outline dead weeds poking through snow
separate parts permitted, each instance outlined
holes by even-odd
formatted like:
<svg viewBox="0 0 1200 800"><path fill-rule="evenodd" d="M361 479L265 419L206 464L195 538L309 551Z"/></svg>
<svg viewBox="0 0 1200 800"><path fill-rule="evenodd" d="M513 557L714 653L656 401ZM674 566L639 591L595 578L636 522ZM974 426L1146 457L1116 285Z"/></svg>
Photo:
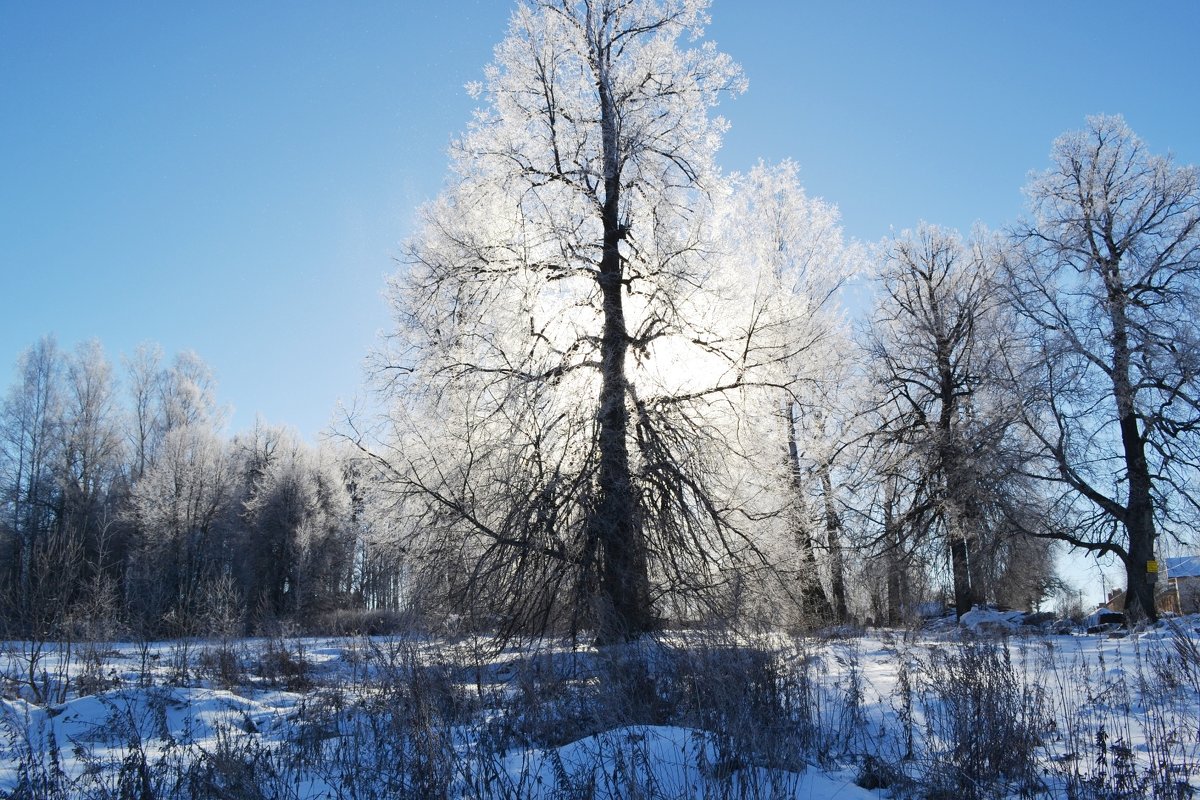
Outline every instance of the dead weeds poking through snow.
<svg viewBox="0 0 1200 800"><path fill-rule="evenodd" d="M496 652L487 643L398 637L242 640L49 649L37 655L62 703L11 678L0 714L0 798L251 798L820 797L822 791L852 798L1180 798L1194 795L1200 761L1200 649L1193 631L1165 626L1122 640L1093 637L961 638L890 632L832 639L688 632L602 650L550 644ZM0 673L20 676L25 662L8 659Z"/></svg>

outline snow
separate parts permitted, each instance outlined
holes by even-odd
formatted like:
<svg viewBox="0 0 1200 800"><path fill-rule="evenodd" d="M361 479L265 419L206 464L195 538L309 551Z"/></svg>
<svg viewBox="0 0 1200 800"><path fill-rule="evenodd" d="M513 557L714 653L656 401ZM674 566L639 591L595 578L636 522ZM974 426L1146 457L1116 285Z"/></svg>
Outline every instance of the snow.
<svg viewBox="0 0 1200 800"><path fill-rule="evenodd" d="M813 767L799 772L761 769L746 771L723 756L715 737L690 729L666 726L625 726L582 739L549 751L521 751L510 756L504 763L510 775L535 788L530 797L557 797L563 788L585 786L594 789L596 798L621 800L621 772L637 770L640 763L650 767L642 780L662 797L703 797L706 776L736 769L741 771L734 784L749 791L768 789L772 796L806 798L838 798L844 800L865 800L879 796L856 785L849 779L836 777Z"/></svg>
<svg viewBox="0 0 1200 800"><path fill-rule="evenodd" d="M1019 630L1026 615L1019 611L1002 611L985 608L976 607L961 616L960 622L962 626L977 634L986 634L1009 633Z"/></svg>
<svg viewBox="0 0 1200 800"><path fill-rule="evenodd" d="M1182 781L1199 788L1200 741L1170 732L1194 728L1200 683L1186 665L1188 651L1200 653L1199 618L1185 618L1115 639L1102 635L1051 636L1031 631L1018 613L976 608L953 629L940 624L918 631L873 630L851 638L772 638L778 658L773 668L790 670L808 711L785 724L808 728L804 755L749 757L737 727L616 721L572 736L565 724L571 715L603 717L602 710L572 706L571 697L589 697L605 674L597 651L545 648L536 655L512 648L465 669L461 658L485 650L487 643L376 639L253 640L105 646L106 670L114 686L87 694L70 688L63 702L44 702L21 678L28 649L15 642L0 647L0 797L22 781L22 765L56 763L68 782L105 770L117 771L137 752L151 765L177 765L227 753L260 754L272 747L342 747L355 731L374 730L369 708L397 709L420 700L418 694L379 695L378 682L399 667L451 657L457 666L440 674L468 696L488 697L523 711L490 704L444 729L444 744L458 771L448 778L453 796L476 796L485 784L499 796L542 798L573 796L623 797L631 781L655 797L707 797L718 783L732 796L859 800L895 796L887 783L930 780L940 759L953 759L955 697L948 684L958 652L1006 653L1000 690L1015 700L1036 698L1044 718L1023 721L1037 733L1042 797L1066 796L1069 780L1113 781L1132 758L1148 776L1151 761L1178 758ZM177 669L182 649L196 657L215 648L231 648L248 664L262 652L284 650L308 664L303 687L247 667L235 685L225 687L201 670L180 681ZM274 764L287 794L308 800L339 796L337 777L281 750ZM89 667L76 646L71 658L53 647L43 657L44 676L60 675L76 687ZM668 656L697 644L682 633L641 651L652 672L667 670ZM425 731L400 731L410 744L378 742L401 750L350 753L365 764L426 744ZM538 729L564 739L537 744ZM530 691L557 691L559 697L525 697ZM863 777L880 764L885 766L876 782ZM905 759L905 747L916 747L922 757ZM1023 792L1015 782L1003 797ZM1095 753L1099 736L1107 748Z"/></svg>
<svg viewBox="0 0 1200 800"><path fill-rule="evenodd" d="M1195 578L1200 577L1200 557L1194 556L1170 557L1164 559L1165 574L1167 579L1186 578Z"/></svg>

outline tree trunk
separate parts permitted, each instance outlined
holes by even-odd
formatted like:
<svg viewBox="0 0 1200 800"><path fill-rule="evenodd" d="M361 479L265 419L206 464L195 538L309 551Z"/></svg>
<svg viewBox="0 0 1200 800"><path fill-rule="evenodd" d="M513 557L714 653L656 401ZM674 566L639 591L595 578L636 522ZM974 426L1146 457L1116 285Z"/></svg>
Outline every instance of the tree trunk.
<svg viewBox="0 0 1200 800"><path fill-rule="evenodd" d="M601 339L601 386L598 400L599 498L589 523L589 535L598 546L601 559L598 642L605 644L633 638L653 628L649 581L648 556L637 510L629 464L626 358L629 340L623 309L623 263L618 244L627 235L620 222L620 166L616 108L608 89L607 75L602 67L598 80L604 160L603 248L598 280L603 299L603 331Z"/></svg>
<svg viewBox="0 0 1200 800"><path fill-rule="evenodd" d="M939 341L940 411L938 422L939 456L945 494L942 511L949 541L955 609L959 619L981 600L972 581L970 542L980 534L980 519L975 510L974 494L976 490L967 471L966 461L955 425L958 406L957 387L950 364L949 344Z"/></svg>
<svg viewBox="0 0 1200 800"><path fill-rule="evenodd" d="M962 536L954 535L950 539L950 550L953 579L954 599L956 615L960 618L966 613L970 611L975 603L975 599L970 585L967 542Z"/></svg>
<svg viewBox="0 0 1200 800"><path fill-rule="evenodd" d="M886 579L886 596L887 608L886 621L889 626L896 626L902 623L903 596L902 587L902 577L898 566L899 558L894 554L890 554Z"/></svg>
<svg viewBox="0 0 1200 800"><path fill-rule="evenodd" d="M904 599L902 582L903 562L901 555L901 546L900 533L895 519L894 508L895 487L889 480L883 506L883 517L886 554L886 580L887 622L891 627L901 624Z"/></svg>
<svg viewBox="0 0 1200 800"><path fill-rule="evenodd" d="M970 544L979 534L981 520L972 498L973 488L964 485L963 468L953 445L949 445L942 458L946 497L943 512L949 540L955 608L958 618L970 611L975 604L982 602L978 586L972 580L972 548Z"/></svg>
<svg viewBox="0 0 1200 800"><path fill-rule="evenodd" d="M954 455L947 462L947 508L945 514L950 543L951 564L953 577L955 610L958 617L970 611L972 607L984 601L981 582L973 579L981 566L973 563L980 558L978 541L982 528L982 516L975 501L973 488L965 485L960 460Z"/></svg>
<svg viewBox="0 0 1200 800"><path fill-rule="evenodd" d="M828 548L830 557L831 585L836 622L845 623L849 616L846 595L844 572L840 542L840 521L834 504L832 484L828 463L822 462L820 466L820 478L822 486Z"/></svg>
<svg viewBox="0 0 1200 800"><path fill-rule="evenodd" d="M1141 459L1142 475L1134 477L1134 470L1130 466L1130 499L1125 524L1129 540L1129 556L1125 563L1127 576L1126 617L1131 624L1144 619L1154 622L1158 619L1155 598L1155 585L1148 570L1149 562L1155 559L1154 550L1155 530L1150 491L1150 481L1143 455Z"/></svg>
<svg viewBox="0 0 1200 800"><path fill-rule="evenodd" d="M1136 389L1130 374L1129 322L1126 311L1128 296L1120 275L1118 258L1114 256L1111 260L1100 262L1101 272L1105 280L1112 331L1112 349L1113 367L1111 377L1118 416L1128 488L1128 495L1124 523L1129 539L1129 556L1125 563L1127 575L1126 615L1129 622L1134 623L1142 619L1157 620L1153 583L1149 580L1148 562L1154 559L1155 526L1153 512L1152 481L1145 453L1145 439L1140 430L1135 400Z"/></svg>
<svg viewBox="0 0 1200 800"><path fill-rule="evenodd" d="M804 489L795 434L795 403L788 399L785 403L785 420L788 429L787 433L789 464L797 513L797 521L795 533L800 562L800 597L803 612L822 622L833 619L833 607L822 586L814 553L811 533L806 521L807 511L804 495Z"/></svg>
<svg viewBox="0 0 1200 800"><path fill-rule="evenodd" d="M996 601L995 584L988 571L989 561L995 558L996 537L990 535L984 536L983 514L977 506L973 506L967 516L970 521L970 530L977 532L974 538L969 538L968 561L968 579L973 605Z"/></svg>
<svg viewBox="0 0 1200 800"><path fill-rule="evenodd" d="M1129 622L1134 623L1142 619L1156 621L1155 585L1151 581L1147 563L1155 559L1154 546L1156 536L1151 488L1151 478L1144 450L1145 446L1131 402L1123 403L1118 398L1118 407L1125 405L1120 422L1126 469L1129 485L1126 517L1124 521L1129 541L1129 556L1125 562L1127 576L1126 613Z"/></svg>

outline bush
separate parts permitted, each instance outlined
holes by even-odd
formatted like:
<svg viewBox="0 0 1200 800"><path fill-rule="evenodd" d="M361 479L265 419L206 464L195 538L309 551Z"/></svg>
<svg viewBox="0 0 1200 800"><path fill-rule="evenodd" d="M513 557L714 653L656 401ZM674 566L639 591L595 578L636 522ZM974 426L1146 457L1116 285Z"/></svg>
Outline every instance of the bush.
<svg viewBox="0 0 1200 800"><path fill-rule="evenodd" d="M303 691L311 687L310 673L311 665L305 656L303 644L297 642L291 647L283 638L267 640L258 656L255 673L273 685L281 685L289 691Z"/></svg>
<svg viewBox="0 0 1200 800"><path fill-rule="evenodd" d="M925 688L928 695L925 709L928 732L929 781L948 796L969 800L986 797L1008 797L1014 784L1020 791L1028 791L1039 782L1036 755L1044 730L1044 698L1040 689L1015 672L1007 643L994 640L965 641L960 647L935 649L930 656Z"/></svg>

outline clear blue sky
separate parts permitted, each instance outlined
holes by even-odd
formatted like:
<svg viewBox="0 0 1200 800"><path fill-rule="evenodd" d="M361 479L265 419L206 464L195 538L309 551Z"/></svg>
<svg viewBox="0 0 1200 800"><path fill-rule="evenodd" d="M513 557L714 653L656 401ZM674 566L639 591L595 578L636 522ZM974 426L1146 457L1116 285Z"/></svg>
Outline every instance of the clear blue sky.
<svg viewBox="0 0 1200 800"><path fill-rule="evenodd" d="M249 427L257 414L313 437L326 425L338 398L351 398L361 383L361 360L389 319L379 293L420 203L436 195L446 171L445 147L474 107L461 86L479 77L506 25L509 2L203 3L0 2L0 386L8 385L19 352L44 333L55 332L64 347L98 336L114 361L144 340L158 341L168 353L193 348L216 370L221 401L234 407L231 430ZM727 169L746 169L758 159L796 159L810 192L840 204L848 234L871 241L923 219L966 229L977 219L997 228L1019 215L1026 172L1046 166L1051 140L1092 113L1121 113L1154 150L1172 149L1183 162L1200 162L1196 45L1200 27L1199 2L768 2L716 0L710 36L745 67L751 90L720 109L733 123L722 158Z"/></svg>

